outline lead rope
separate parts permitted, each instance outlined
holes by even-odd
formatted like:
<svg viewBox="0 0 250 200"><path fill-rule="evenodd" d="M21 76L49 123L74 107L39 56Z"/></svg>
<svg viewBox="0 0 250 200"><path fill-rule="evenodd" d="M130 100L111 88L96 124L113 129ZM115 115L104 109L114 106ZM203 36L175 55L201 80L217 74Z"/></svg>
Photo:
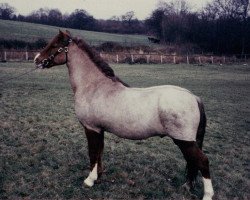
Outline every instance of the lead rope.
<svg viewBox="0 0 250 200"><path fill-rule="evenodd" d="M25 72L25 73L20 74L17 76L12 77L7 79L0 80L0 83L4 84L9 81L15 79L16 79L25 75L29 74L38 69L40 68L34 68L30 70Z"/></svg>
<svg viewBox="0 0 250 200"><path fill-rule="evenodd" d="M64 50L64 51L66 55L66 64L68 60L68 47L69 43L73 42L72 41L71 37L68 41L67 47L66 45L63 49L62 47L58 49L56 53L51 55L48 59L44 59L43 62L46 60L47 63L48 61L48 64L51 60L52 62L56 55L60 53ZM0 83L4 84L9 81L23 76L29 74L38 69L39 69L38 67L31 70L27 71L26 72L14 77L9 78L4 80L0 80Z"/></svg>

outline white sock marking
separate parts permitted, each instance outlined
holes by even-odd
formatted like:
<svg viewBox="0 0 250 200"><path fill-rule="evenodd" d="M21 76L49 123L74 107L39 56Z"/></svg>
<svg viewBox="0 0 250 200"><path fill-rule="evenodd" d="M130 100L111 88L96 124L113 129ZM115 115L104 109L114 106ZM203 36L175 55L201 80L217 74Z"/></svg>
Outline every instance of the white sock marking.
<svg viewBox="0 0 250 200"><path fill-rule="evenodd" d="M84 182L87 186L92 187L94 185L94 181L96 181L98 177L97 170L97 163L96 163L93 169L90 173L88 177L84 180Z"/></svg>
<svg viewBox="0 0 250 200"><path fill-rule="evenodd" d="M204 193L203 200L212 200L213 194L214 196L214 191L212 185L211 179L209 179L203 178L204 189Z"/></svg>

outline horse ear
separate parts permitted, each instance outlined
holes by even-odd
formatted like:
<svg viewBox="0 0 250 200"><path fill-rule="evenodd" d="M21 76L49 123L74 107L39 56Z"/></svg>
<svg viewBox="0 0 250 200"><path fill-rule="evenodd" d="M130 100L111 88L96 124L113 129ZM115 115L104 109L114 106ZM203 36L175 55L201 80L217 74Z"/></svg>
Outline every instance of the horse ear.
<svg viewBox="0 0 250 200"><path fill-rule="evenodd" d="M67 30L66 29L66 34L70 37L71 37L71 33Z"/></svg>
<svg viewBox="0 0 250 200"><path fill-rule="evenodd" d="M63 30L62 32L59 28L59 38L63 38L64 35Z"/></svg>

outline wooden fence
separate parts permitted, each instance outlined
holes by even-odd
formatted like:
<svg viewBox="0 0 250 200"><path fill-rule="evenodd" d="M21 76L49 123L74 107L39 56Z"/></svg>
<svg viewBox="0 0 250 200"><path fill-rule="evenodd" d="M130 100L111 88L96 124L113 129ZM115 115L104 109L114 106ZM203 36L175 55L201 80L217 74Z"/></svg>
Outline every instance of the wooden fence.
<svg viewBox="0 0 250 200"><path fill-rule="evenodd" d="M162 54L150 54L128 53L121 52L113 53L107 53L101 52L100 55L106 62L111 63L139 63L141 64L146 63L161 64L168 63L177 64L181 63L192 64L202 64L206 63L215 64L224 64L244 62L248 62L250 58L250 54L238 55L227 56L205 55L184 55ZM0 53L0 62L17 61L33 61L34 58L38 51L29 51L7 50L2 50Z"/></svg>
<svg viewBox="0 0 250 200"><path fill-rule="evenodd" d="M37 53L39 52L37 51L27 51L11 50L3 50L1 51L0 52L0 60L1 62L16 61L32 61Z"/></svg>

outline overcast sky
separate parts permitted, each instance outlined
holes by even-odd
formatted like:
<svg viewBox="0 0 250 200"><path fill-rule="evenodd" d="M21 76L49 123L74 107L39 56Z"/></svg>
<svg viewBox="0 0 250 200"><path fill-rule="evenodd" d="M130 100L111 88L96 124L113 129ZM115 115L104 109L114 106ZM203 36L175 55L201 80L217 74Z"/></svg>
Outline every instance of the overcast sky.
<svg viewBox="0 0 250 200"><path fill-rule="evenodd" d="M93 15L97 19L107 19L115 15L119 16L129 11L134 11L137 18L140 19L144 19L149 16L152 11L156 8L160 0L0 0L0 3L7 3L16 8L18 13L26 15L37 9L46 7L49 8L57 8L63 13L70 13L76 9L82 9L86 10L89 14ZM212 0L186 0L189 4L193 10L197 10L205 6L207 2Z"/></svg>

